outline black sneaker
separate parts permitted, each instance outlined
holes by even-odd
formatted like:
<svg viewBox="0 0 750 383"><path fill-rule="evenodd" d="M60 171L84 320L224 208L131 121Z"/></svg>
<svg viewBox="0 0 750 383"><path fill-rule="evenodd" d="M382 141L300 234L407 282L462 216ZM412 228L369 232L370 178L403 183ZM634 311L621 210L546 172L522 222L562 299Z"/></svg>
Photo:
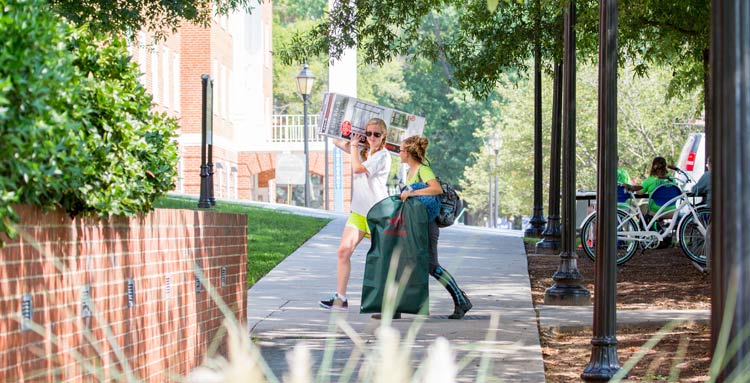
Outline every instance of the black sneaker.
<svg viewBox="0 0 750 383"><path fill-rule="evenodd" d="M343 301L337 293L328 300L324 300L319 302L320 306L323 308L331 310L346 311L348 310L348 301Z"/></svg>
<svg viewBox="0 0 750 383"><path fill-rule="evenodd" d="M454 305L454 313L448 316L449 319L462 319L468 311L472 309L473 306L469 299L466 295L465 292L461 291L463 302L458 304Z"/></svg>

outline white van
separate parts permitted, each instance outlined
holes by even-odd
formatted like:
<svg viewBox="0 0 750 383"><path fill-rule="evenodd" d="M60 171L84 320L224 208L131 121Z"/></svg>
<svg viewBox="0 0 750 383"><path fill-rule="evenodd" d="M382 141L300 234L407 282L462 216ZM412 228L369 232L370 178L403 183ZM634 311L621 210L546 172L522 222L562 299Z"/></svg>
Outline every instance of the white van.
<svg viewBox="0 0 750 383"><path fill-rule="evenodd" d="M706 144L705 133L690 133L688 138L682 149L678 162L676 166L685 171L692 178L693 182L686 185L686 189L690 190L696 181L697 182L705 172L706 154ZM674 175L679 179L685 178L680 174Z"/></svg>

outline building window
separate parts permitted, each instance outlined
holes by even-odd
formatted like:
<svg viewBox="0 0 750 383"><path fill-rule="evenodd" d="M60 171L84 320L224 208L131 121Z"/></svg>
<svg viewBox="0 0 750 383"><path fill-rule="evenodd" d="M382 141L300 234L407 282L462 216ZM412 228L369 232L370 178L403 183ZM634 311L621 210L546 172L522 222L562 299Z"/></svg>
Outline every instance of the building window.
<svg viewBox="0 0 750 383"><path fill-rule="evenodd" d="M220 101L218 98L218 89L221 85L218 80L218 61L214 58L212 65L213 92L212 98L213 102L213 114L218 116L218 110L220 105Z"/></svg>
<svg viewBox="0 0 750 383"><path fill-rule="evenodd" d="M221 73L220 82L222 85L220 91L219 97L221 98L221 110L220 115L226 119L227 113L227 109L226 107L228 98L227 97L227 90L228 86L224 86L230 84L227 80L227 71L226 66L222 64L221 67Z"/></svg>
<svg viewBox="0 0 750 383"><path fill-rule="evenodd" d="M226 172L227 185L226 190L226 198L231 199L233 194L232 191L232 180L230 172L230 167L227 167Z"/></svg>
<svg viewBox="0 0 750 383"><path fill-rule="evenodd" d="M143 86L146 86L146 77L145 75L147 71L147 47L145 43L146 39L145 33L139 31L138 36L137 44L138 56L138 64L141 75L139 78Z"/></svg>
<svg viewBox="0 0 750 383"><path fill-rule="evenodd" d="M177 190L180 194L185 192L184 187L184 175L183 160L181 156L178 161L178 169Z"/></svg>
<svg viewBox="0 0 750 383"><path fill-rule="evenodd" d="M238 199L238 170L236 166L232 166L231 169L231 176L233 180L234 189L234 193L233 195L234 199Z"/></svg>
<svg viewBox="0 0 750 383"><path fill-rule="evenodd" d="M169 48L165 47L163 49L163 54L162 58L163 62L162 68L163 72L163 105L168 108L171 107L170 101L170 76L169 69L171 64L170 61L170 56Z"/></svg>
<svg viewBox="0 0 750 383"><path fill-rule="evenodd" d="M180 57L179 53L175 53L173 60L172 72L173 76L173 85L174 93L173 91L174 108L178 113L181 109L181 102L180 93L181 89L180 66Z"/></svg>
<svg viewBox="0 0 750 383"><path fill-rule="evenodd" d="M219 195L216 197L223 197L224 185L224 168L222 164L221 163L217 163L216 165L216 169L215 174L217 175L218 181L217 194Z"/></svg>
<svg viewBox="0 0 750 383"><path fill-rule="evenodd" d="M151 72L152 80L151 91L153 98L154 103L159 103L159 55L158 48L154 42L151 51Z"/></svg>

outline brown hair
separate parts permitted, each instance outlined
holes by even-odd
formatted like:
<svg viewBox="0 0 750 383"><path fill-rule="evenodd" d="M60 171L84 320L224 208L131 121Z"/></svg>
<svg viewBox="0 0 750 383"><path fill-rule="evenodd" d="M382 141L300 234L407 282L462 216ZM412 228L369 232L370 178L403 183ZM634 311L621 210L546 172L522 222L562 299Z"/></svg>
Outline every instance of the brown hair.
<svg viewBox="0 0 750 383"><path fill-rule="evenodd" d="M664 177L667 173L667 163L665 157L658 156L653 159L650 172L650 176Z"/></svg>
<svg viewBox="0 0 750 383"><path fill-rule="evenodd" d="M375 151L381 150L384 146L386 141L387 133L387 127L385 121L379 118L370 118L365 125L365 131L369 125L375 125L380 128L380 132L382 133L380 143ZM369 148L369 141L366 140L364 145L361 150L360 153L363 159L367 159L370 151Z"/></svg>
<svg viewBox="0 0 750 383"><path fill-rule="evenodd" d="M427 138L420 136L410 136L403 141L401 145L401 150L405 151L409 155L421 164L428 162L426 158L426 152L429 142Z"/></svg>

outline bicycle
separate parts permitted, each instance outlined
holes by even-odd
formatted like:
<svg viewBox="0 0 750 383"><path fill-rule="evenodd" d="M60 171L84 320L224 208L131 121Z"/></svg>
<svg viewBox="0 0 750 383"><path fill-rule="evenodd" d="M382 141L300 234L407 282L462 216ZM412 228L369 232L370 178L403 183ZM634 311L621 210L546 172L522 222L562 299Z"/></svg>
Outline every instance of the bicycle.
<svg viewBox="0 0 750 383"><path fill-rule="evenodd" d="M664 241L671 238L675 229L682 250L689 259L702 267L707 263L705 244L708 224L710 220L710 209L703 204L695 202L696 196L685 191L684 185L693 181L684 171L675 167L669 167L685 175L685 181L681 186L673 185L663 185L654 190L649 199L661 198L660 208L652 217L643 215L639 206L648 201L635 204L631 202L626 209L622 207L623 197L630 196L630 201L635 201L637 197L642 197L618 184L617 233L617 265L620 266L632 258L639 246L643 252L655 248ZM596 230L597 216L595 211L587 216L581 224L580 238L584 253L595 262ZM657 195L660 188L664 188L661 196Z"/></svg>

